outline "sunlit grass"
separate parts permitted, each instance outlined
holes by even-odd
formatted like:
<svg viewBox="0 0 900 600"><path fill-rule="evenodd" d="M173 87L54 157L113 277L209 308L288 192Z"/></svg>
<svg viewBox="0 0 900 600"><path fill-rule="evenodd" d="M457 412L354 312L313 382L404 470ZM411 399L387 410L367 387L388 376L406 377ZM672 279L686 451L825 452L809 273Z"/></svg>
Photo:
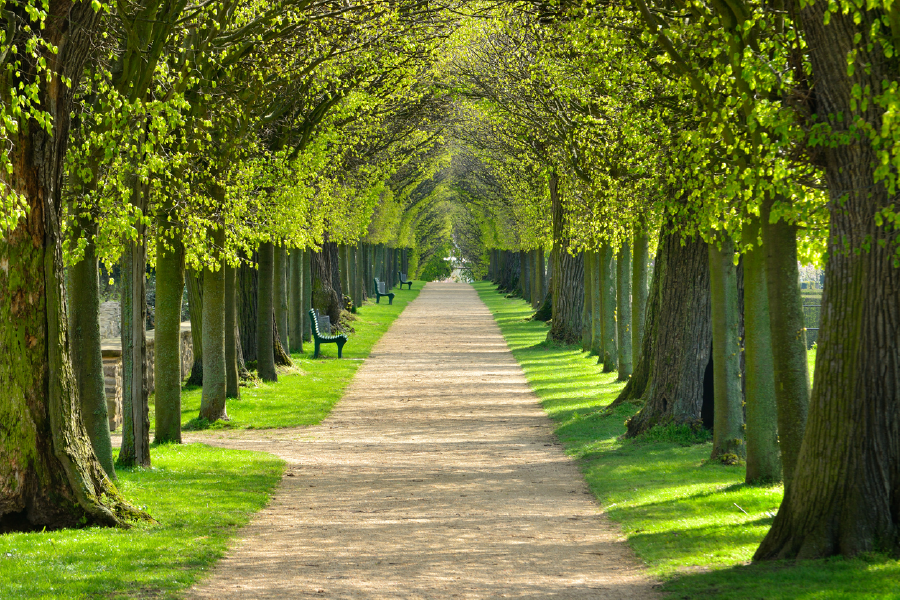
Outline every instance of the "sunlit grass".
<svg viewBox="0 0 900 600"><path fill-rule="evenodd" d="M153 446L153 469L118 470L118 486L129 500L149 512L157 520L155 524L141 523L128 530L96 527L39 533L19 533L0 535L0 596L5 600L20 598L62 599L139 597L174 598L205 574L206 570L224 554L228 541L253 513L265 506L283 471L283 461L266 453L218 449L199 444Z"/></svg>
<svg viewBox="0 0 900 600"><path fill-rule="evenodd" d="M352 325L355 330L344 347L342 359L337 359L337 347L333 344L323 344L319 359L312 359L314 343L304 344L304 354L292 354L294 368L281 369L277 383L257 383L240 389L241 399L228 399L226 409L230 420L213 423L211 429L234 428L274 428L304 426L317 424L325 417L340 398L363 360L401 312L419 293L425 282L415 281L412 289L394 289L395 298L392 306L384 298L380 304L370 301L359 308ZM182 393L182 423L194 427L199 413L202 389L198 387L185 387Z"/></svg>
<svg viewBox="0 0 900 600"><path fill-rule="evenodd" d="M509 345L549 415L556 421L556 432L571 456L578 458L589 485L609 516L620 524L627 539L653 575L665 582L664 589L677 593L676 598L899 598L896 581L900 581L900 562L878 555L863 559L814 561L746 566L770 526L783 496L782 486L745 486L745 468L705 462L711 451L711 443L693 443L683 434L664 432L655 439L621 440L625 420L637 411L637 406L624 406L610 413L605 410L623 387L612 374L602 374L595 359L574 346L562 346L544 341L549 328L544 323L526 320L533 313L525 302L499 295L492 284L481 282L473 285L493 313ZM812 350L809 355L811 370L816 351Z"/></svg>

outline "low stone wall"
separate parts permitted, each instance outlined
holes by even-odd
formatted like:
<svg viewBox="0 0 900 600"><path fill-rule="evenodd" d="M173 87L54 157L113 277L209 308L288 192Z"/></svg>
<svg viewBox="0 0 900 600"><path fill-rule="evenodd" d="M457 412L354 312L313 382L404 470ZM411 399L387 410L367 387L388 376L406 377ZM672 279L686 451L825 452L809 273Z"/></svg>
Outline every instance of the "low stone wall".
<svg viewBox="0 0 900 600"><path fill-rule="evenodd" d="M121 338L109 338L102 340L101 345L110 431L114 431L122 424L122 375ZM183 380L189 376L193 363L193 354L190 321L181 323L181 375ZM155 329L146 332L147 342L147 366L149 393L153 393L155 389L154 366L155 344Z"/></svg>

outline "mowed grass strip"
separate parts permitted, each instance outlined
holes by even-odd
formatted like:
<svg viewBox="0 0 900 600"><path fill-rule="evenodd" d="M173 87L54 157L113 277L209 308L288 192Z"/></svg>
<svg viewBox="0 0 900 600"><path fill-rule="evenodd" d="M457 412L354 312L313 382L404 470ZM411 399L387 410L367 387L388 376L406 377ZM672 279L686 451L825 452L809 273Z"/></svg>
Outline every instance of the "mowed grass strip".
<svg viewBox="0 0 900 600"><path fill-rule="evenodd" d="M5 600L25 598L57 599L102 598L179 598L184 590L198 580L224 554L228 542L253 513L264 507L283 474L284 461L265 453L212 448L201 444L152 446L153 469L118 470L118 487L131 502L149 512L158 523L140 523L127 530L95 527L79 529L0 535L0 596Z"/></svg>
<svg viewBox="0 0 900 600"><path fill-rule="evenodd" d="M335 344L322 344L320 358L313 360L314 343L304 343L304 354L292 354L294 368L280 368L277 383L258 382L240 389L241 399L228 399L226 407L230 420L215 422L209 429L282 428L315 425L325 418L343 394L361 363L369 354L376 343L408 304L417 297L425 282L415 281L412 289L394 289L395 297L392 306L385 297L378 305L372 299L360 307L352 324L354 331L343 348L343 359L337 359L337 348ZM200 387L185 387L182 392L182 425L191 429L198 428L198 417L202 391ZM200 428L208 426L204 422Z"/></svg>
<svg viewBox="0 0 900 600"><path fill-rule="evenodd" d="M752 555L770 527L783 495L782 486L744 486L745 468L706 462L711 452L708 433L694 434L686 428L665 428L638 440L621 440L625 420L638 411L636 406L624 406L613 412L605 410L624 385L615 381L616 374L603 374L594 357L575 347L545 342L548 327L544 323L528 320L533 312L524 300L505 298L490 283L480 282L473 285L492 312L508 344L546 410L557 425L556 433L570 455L578 459L591 489L610 517L619 523L631 546L673 598L779 599L870 598L900 598L900 561L877 553L854 559L777 562L749 565ZM816 354L810 351L810 364Z"/></svg>

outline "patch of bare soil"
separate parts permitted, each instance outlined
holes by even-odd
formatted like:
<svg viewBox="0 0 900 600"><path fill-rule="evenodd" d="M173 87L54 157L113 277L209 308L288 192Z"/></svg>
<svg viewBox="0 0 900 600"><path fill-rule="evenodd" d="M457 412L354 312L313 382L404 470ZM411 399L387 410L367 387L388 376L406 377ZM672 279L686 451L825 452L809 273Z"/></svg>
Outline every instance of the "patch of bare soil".
<svg viewBox="0 0 900 600"><path fill-rule="evenodd" d="M617 598L656 598L651 582L613 524L601 513L575 463L563 454L547 418L486 307L468 284L429 284L393 324L358 371L344 398L321 425L306 429L228 432L195 437L205 442L226 447L269 451L289 461L288 471L270 505L258 514L207 580L189 593L191 598Z"/></svg>

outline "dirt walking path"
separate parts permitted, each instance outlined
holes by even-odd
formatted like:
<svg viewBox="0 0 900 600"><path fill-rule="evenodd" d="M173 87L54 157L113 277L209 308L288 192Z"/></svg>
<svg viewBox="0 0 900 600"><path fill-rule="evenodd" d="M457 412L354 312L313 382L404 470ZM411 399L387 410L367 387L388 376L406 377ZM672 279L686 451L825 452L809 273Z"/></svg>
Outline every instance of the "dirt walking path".
<svg viewBox="0 0 900 600"><path fill-rule="evenodd" d="M600 512L575 463L566 456L552 434L552 427L485 305L469 285L444 283L428 285L393 324L358 371L345 396L320 426L303 429L233 433L201 441L227 447L265 450L287 459L290 469L269 506L258 514L207 580L189 593L192 598L485 598L656 598L650 581L616 530Z"/></svg>

